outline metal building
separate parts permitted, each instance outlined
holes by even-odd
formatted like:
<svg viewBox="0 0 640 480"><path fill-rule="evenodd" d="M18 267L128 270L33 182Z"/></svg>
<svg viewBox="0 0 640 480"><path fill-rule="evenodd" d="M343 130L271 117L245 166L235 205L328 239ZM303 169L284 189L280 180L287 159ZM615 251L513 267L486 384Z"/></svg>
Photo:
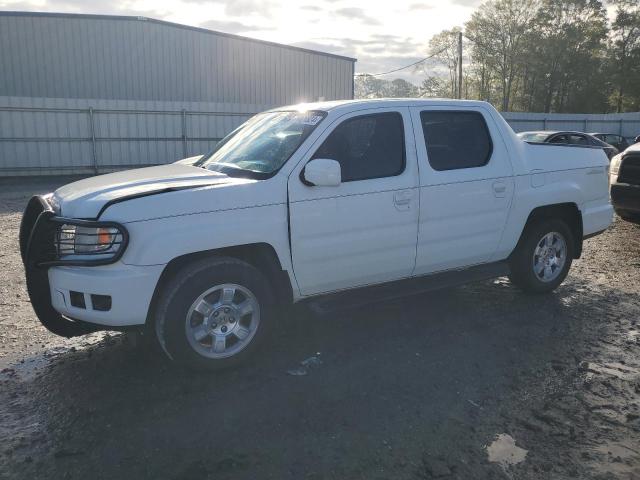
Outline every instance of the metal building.
<svg viewBox="0 0 640 480"><path fill-rule="evenodd" d="M12 12L0 12L0 176L34 174L88 173L169 162L206 151L219 139L255 113L276 106L307 101L352 98L355 59L141 17Z"/></svg>

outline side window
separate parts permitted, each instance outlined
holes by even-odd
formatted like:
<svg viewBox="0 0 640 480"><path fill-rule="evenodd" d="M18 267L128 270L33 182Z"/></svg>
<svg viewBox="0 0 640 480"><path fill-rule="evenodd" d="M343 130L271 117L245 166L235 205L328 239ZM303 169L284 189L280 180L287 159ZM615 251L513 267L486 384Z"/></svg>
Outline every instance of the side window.
<svg viewBox="0 0 640 480"><path fill-rule="evenodd" d="M490 159L493 147L491 139L484 117L479 112L465 111L422 111L420 115L429 163L434 170L441 171L479 167L486 165Z"/></svg>
<svg viewBox="0 0 640 480"><path fill-rule="evenodd" d="M343 182L379 178L399 175L404 171L405 163L405 141L402 114L395 112L384 113L360 116L346 120L335 128L311 158L326 158L338 161L341 166Z"/></svg>
<svg viewBox="0 0 640 480"><path fill-rule="evenodd" d="M568 140L566 136L564 135L558 135L549 140L549 143L558 144L567 144L568 142Z"/></svg>
<svg viewBox="0 0 640 480"><path fill-rule="evenodd" d="M572 134L567 136L569 140L568 143L572 145L589 145L589 142L586 137L580 135Z"/></svg>

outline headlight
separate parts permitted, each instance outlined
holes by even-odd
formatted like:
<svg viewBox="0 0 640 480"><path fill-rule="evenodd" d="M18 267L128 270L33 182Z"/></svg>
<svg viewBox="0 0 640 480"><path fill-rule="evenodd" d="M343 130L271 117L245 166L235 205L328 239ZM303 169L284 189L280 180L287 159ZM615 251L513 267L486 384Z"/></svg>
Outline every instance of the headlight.
<svg viewBox="0 0 640 480"><path fill-rule="evenodd" d="M68 259L72 256L76 258L80 256L87 260L97 259L107 261L119 256L126 245L126 233L121 227L111 224L106 224L103 226L93 226L96 222L85 222L91 226L86 226L80 223L78 224L64 223L60 224L54 241L58 256L62 260Z"/></svg>
<svg viewBox="0 0 640 480"><path fill-rule="evenodd" d="M611 176L617 177L619 172L620 167L622 160L622 154L617 154L619 155L614 156L611 161L609 171Z"/></svg>

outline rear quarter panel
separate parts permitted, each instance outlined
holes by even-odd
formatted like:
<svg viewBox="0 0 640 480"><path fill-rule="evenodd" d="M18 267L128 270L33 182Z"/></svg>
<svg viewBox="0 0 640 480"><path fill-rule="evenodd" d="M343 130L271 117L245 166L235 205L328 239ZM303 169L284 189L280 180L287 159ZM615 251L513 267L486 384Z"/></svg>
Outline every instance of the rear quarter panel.
<svg viewBox="0 0 640 480"><path fill-rule="evenodd" d="M494 260L505 259L514 249L524 228L529 215L534 209L548 205L567 203L575 204L581 212L583 220L583 230L585 235L604 229L611 223L612 211L609 200L608 179L608 160L605 153L601 149L548 145L532 145L519 140L515 145L517 160L513 163L518 167L515 177L515 194L505 231Z"/></svg>

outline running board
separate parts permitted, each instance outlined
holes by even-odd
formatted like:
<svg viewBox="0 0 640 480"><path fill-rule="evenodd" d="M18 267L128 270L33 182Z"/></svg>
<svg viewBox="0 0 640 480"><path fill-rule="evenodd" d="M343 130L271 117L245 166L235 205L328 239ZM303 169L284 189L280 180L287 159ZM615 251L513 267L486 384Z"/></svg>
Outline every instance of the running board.
<svg viewBox="0 0 640 480"><path fill-rule="evenodd" d="M322 315L337 310L356 308L366 305L419 294L427 292L495 278L508 275L510 271L507 261L480 265L459 270L448 271L419 277L415 277L373 286L362 287L316 297L305 302L315 314Z"/></svg>

